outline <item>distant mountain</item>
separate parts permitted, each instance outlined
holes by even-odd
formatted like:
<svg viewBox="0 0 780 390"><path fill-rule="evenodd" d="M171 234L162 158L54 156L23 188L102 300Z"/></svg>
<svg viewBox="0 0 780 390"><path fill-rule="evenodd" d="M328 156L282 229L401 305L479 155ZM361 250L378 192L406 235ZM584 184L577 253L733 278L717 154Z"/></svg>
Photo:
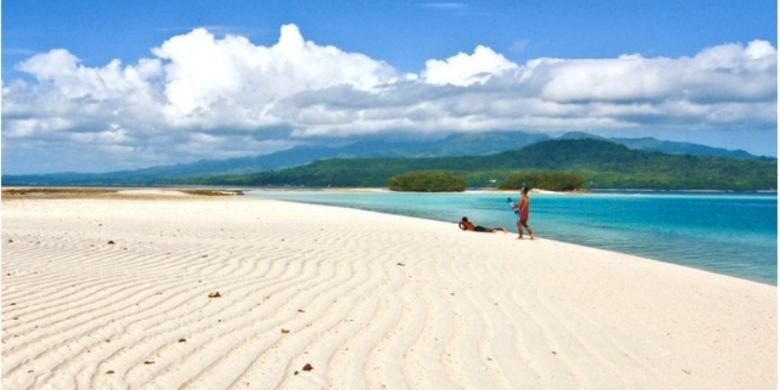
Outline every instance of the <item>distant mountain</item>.
<svg viewBox="0 0 780 390"><path fill-rule="evenodd" d="M712 156L741 159L756 159L760 157L751 154L743 150L731 150L684 142L665 141L649 137L642 138L612 138L612 140L635 150L654 151L670 154L698 156Z"/></svg>
<svg viewBox="0 0 780 390"><path fill-rule="evenodd" d="M624 145L631 149L645 151L660 152L668 154L680 155L703 156L711 156L742 159L754 159L763 158L751 154L743 150L732 150L685 142L666 141L650 137L634 138L620 138L622 137L608 138L582 132L569 132L556 139L585 139L608 140Z"/></svg>
<svg viewBox="0 0 780 390"><path fill-rule="evenodd" d="M520 148L530 144L548 139L545 135L520 132L490 132L488 133L462 134L451 135L442 139L419 141L415 140L403 141L369 140L360 141L344 146L301 146L265 155L219 160L201 160L193 163L159 166L141 169L103 173L69 173L34 175L3 175L3 185L148 185L163 184L194 177L234 174L272 170L302 165L324 158L445 156L460 155L482 155Z"/></svg>
<svg viewBox="0 0 780 390"><path fill-rule="evenodd" d="M702 189L721 189L744 190L776 189L777 167L776 161L730 159L719 157L683 156L633 150L613 142L589 139L565 139L539 142L518 150L483 156L395 158L331 159L317 161L304 166L254 174L212 177L196 180L202 184L265 186L362 187L382 187L390 177L404 173L423 170L444 170L456 172L465 176L470 186L485 186L489 179L502 180L514 171L564 171L574 173L584 178L588 188Z"/></svg>
<svg viewBox="0 0 780 390"><path fill-rule="evenodd" d="M573 131L575 132L568 132L556 138L560 140L574 140L587 139L607 141L611 139L604 137L584 132L579 132Z"/></svg>
<svg viewBox="0 0 780 390"><path fill-rule="evenodd" d="M100 173L69 173L34 175L3 175L3 184L8 185L155 185L183 181L189 178L222 175L234 175L273 170L304 165L317 160L329 158L398 157L479 156L520 149L531 144L551 140L548 135L513 131L492 131L479 133L455 134L440 139L428 140L364 140L341 146L301 146L269 154L221 160L202 160L191 163L160 166L141 169ZM688 143L665 141L649 138L617 138L611 139L583 132L572 132L559 136L558 140L580 140L585 139L615 142L636 150L655 151L670 154L685 154L697 156L714 156L744 159L755 159L760 158L743 151L734 151Z"/></svg>
<svg viewBox="0 0 780 390"><path fill-rule="evenodd" d="M223 174L236 174L301 165L320 158L331 157L334 153L328 148L302 147L295 148L266 155L222 160L202 160L192 163L160 166L134 170L109 172L105 173L70 173L35 175L3 175L3 185L147 185L162 184L171 180L197 176Z"/></svg>
<svg viewBox="0 0 780 390"><path fill-rule="evenodd" d="M431 156L470 156L494 154L500 152L519 149L532 144L544 141L549 140L549 136L542 134L519 132L515 131L511 132L505 132L496 131L492 132L450 135L433 147L434 152Z"/></svg>

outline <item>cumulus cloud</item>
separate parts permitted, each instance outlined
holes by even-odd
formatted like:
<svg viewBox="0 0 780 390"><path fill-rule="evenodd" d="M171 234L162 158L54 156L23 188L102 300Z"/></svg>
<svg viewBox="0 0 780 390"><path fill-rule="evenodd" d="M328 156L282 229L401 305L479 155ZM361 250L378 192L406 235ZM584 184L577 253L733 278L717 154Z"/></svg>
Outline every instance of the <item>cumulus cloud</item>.
<svg viewBox="0 0 780 390"><path fill-rule="evenodd" d="M388 65L357 53L347 53L333 46L320 46L303 38L297 26L287 25L281 27L279 42L270 47L256 46L244 37L229 35L222 39L217 39L205 29L196 29L187 34L171 38L152 52L165 62L164 113L169 122L178 126L193 127L207 127L227 126L251 128L284 123L284 119L268 115L268 109L273 103L303 91L324 89L332 86L345 85L358 90L370 90L397 77L395 70Z"/></svg>
<svg viewBox="0 0 780 390"><path fill-rule="evenodd" d="M170 38L151 50L153 56L127 65L116 59L103 66L85 66L75 54L61 48L34 55L16 65L16 69L32 76L33 81L12 80L3 84L4 153L9 146L29 149L34 145L113 153L126 165L184 161L199 158L216 158L261 153L291 146L312 137L346 137L363 134L391 134L398 131L427 133L505 129L540 131L649 128L730 129L770 128L776 125L776 49L768 42L730 43L709 47L689 56L674 58L629 54L611 58L589 59L537 58L518 65L487 46L478 45L471 53L459 52L446 59L429 59L418 73L403 74L389 64L362 54L305 40L296 25L282 25L277 43L268 46L258 45L241 36L228 34L219 38L203 27Z"/></svg>
<svg viewBox="0 0 780 390"><path fill-rule="evenodd" d="M624 55L615 59L579 60L541 59L530 62L527 70L545 79L540 97L557 101L589 101L593 100L628 101L681 99L699 102L708 101L773 100L776 93L775 72L776 68L775 49L765 41L753 41L745 47L737 44L722 45L706 49L691 58L646 58L639 55Z"/></svg>
<svg viewBox="0 0 780 390"><path fill-rule="evenodd" d="M508 60L502 55L487 47L479 45L475 49L473 54L460 53L445 60L426 60L425 69L422 74L423 79L428 83L440 85L449 84L459 86L466 86L477 83L483 84L492 77L507 71L518 69L517 65Z"/></svg>

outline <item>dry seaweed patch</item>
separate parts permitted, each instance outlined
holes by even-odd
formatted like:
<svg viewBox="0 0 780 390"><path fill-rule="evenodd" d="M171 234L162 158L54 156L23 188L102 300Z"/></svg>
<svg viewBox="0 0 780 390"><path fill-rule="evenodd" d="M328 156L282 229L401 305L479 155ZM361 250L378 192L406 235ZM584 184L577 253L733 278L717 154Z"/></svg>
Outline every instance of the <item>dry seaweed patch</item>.
<svg viewBox="0 0 780 390"><path fill-rule="evenodd" d="M22 198L29 199L42 198L40 199L55 198L88 198L114 195L119 191L115 189L95 188L14 188L12 189L2 189L2 195L3 199L17 199Z"/></svg>
<svg viewBox="0 0 780 390"><path fill-rule="evenodd" d="M177 190L190 195L205 196L239 196L244 195L244 192L240 190L215 190L197 189L192 190Z"/></svg>
<svg viewBox="0 0 780 390"><path fill-rule="evenodd" d="M34 188L15 188L3 189L2 193L3 199L84 199L88 198L103 199L161 200L168 199L185 199L189 197L213 197L240 196L245 194L240 190L204 189L149 188L100 188L66 187L59 188L47 187L36 187Z"/></svg>

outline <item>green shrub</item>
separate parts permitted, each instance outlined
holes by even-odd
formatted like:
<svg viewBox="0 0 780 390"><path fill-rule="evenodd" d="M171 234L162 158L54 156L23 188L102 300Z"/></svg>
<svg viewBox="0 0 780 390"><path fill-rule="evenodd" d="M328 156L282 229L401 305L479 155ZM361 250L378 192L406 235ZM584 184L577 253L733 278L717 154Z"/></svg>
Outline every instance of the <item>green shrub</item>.
<svg viewBox="0 0 780 390"><path fill-rule="evenodd" d="M453 173L442 171L417 171L391 177L387 182L387 187L393 191L435 192L463 192L466 188L466 181L461 177Z"/></svg>
<svg viewBox="0 0 780 390"><path fill-rule="evenodd" d="M571 191L579 189L584 185L585 181L582 177L570 173L562 172L519 172L510 175L500 184L499 188L504 190L515 189L520 189L525 182L531 188L537 188L554 191Z"/></svg>

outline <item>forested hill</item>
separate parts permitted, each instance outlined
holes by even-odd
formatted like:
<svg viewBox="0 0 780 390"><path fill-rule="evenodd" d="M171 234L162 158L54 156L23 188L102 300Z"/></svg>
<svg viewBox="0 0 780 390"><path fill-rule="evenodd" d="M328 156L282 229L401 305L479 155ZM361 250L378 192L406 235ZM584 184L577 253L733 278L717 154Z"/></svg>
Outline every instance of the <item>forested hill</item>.
<svg viewBox="0 0 780 390"><path fill-rule="evenodd" d="M194 180L201 184L269 186L354 187L382 187L391 176L418 170L447 170L462 174L471 186L481 187L499 183L511 173L518 170L547 171L566 171L583 176L587 188L701 189L760 190L776 189L776 159L743 160L718 157L684 156L633 150L613 142L594 139L563 139L540 142L518 150L483 156L414 158L373 158L320 160L304 166L269 172L240 175L210 177Z"/></svg>
<svg viewBox="0 0 780 390"><path fill-rule="evenodd" d="M3 175L3 184L8 185L154 185L185 180L189 178L222 175L240 175L304 165L320 159L333 158L404 157L440 157L466 155L474 156L489 155L511 150L516 150L535 143L551 140L549 135L516 131L489 131L478 133L453 134L441 139L431 139L401 138L364 140L346 144L305 145L268 154L220 160L202 160L194 162L104 173L65 173L22 175ZM653 138L617 138L609 139L582 132L570 132L555 139L564 140L592 139L619 143L635 150L654 151L670 154L710 156L744 159L763 159L740 150L729 150L694 144L660 140Z"/></svg>
<svg viewBox="0 0 780 390"><path fill-rule="evenodd" d="M533 143L548 140L546 135L533 133L496 131L492 132L469 134L454 134L442 139L421 139L393 140L381 139L360 141L345 145L300 146L268 154L220 160L203 160L191 163L159 166L132 170L101 173L69 173L18 175L3 175L3 184L8 185L156 185L169 183L173 181L185 181L189 178L218 175L237 175L303 165L321 159L332 158L383 157L406 157L472 155L487 155L508 150L518 149Z"/></svg>

